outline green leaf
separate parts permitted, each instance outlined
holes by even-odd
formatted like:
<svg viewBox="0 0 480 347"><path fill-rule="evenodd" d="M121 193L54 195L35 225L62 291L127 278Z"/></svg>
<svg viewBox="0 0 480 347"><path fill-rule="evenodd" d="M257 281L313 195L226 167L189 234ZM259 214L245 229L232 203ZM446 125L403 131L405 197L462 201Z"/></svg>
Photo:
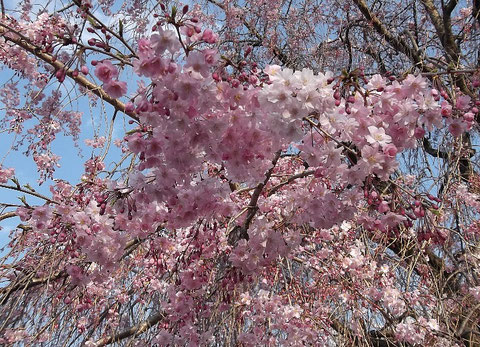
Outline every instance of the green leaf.
<svg viewBox="0 0 480 347"><path fill-rule="evenodd" d="M19 190L21 188L19 182L17 178L13 177L12 176L11 180L16 186Z"/></svg>
<svg viewBox="0 0 480 347"><path fill-rule="evenodd" d="M24 205L28 206L28 203L26 201L26 197L24 196L19 197L18 198Z"/></svg>
<svg viewBox="0 0 480 347"><path fill-rule="evenodd" d="M128 60L128 57L123 54L119 52L114 55L123 60Z"/></svg>
<svg viewBox="0 0 480 347"><path fill-rule="evenodd" d="M25 188L33 192L35 192L35 191L28 183L24 185Z"/></svg>
<svg viewBox="0 0 480 347"><path fill-rule="evenodd" d="M123 28L124 30L123 21L122 23L121 19L119 19L119 36L123 38Z"/></svg>
<svg viewBox="0 0 480 347"><path fill-rule="evenodd" d="M92 27L97 28L98 28L98 24L97 23L91 16L87 16L87 20L88 20Z"/></svg>

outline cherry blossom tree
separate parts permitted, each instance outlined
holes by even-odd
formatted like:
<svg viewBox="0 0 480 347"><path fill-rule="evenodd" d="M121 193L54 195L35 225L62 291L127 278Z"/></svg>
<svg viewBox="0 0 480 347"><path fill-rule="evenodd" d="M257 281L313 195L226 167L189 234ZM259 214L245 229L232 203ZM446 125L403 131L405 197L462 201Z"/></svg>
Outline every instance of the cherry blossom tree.
<svg viewBox="0 0 480 347"><path fill-rule="evenodd" d="M0 343L5 345L102 346L111 344L147 346L415 346L474 346L480 343L479 221L480 179L478 174L479 62L480 3L454 0L369 1L317 0L206 0L186 4L177 2L72 0L45 4L0 2L0 56L3 71L9 74L0 91L2 132L17 138L11 149L23 150L38 168L38 183L49 187L47 194L16 176L16 168L0 165L0 188L18 193L20 203L1 202L0 221L17 220L0 267ZM55 146L61 136L69 136L83 154L83 172L69 182L56 177L62 154ZM83 134L89 113L105 134L96 131L86 141Z"/></svg>

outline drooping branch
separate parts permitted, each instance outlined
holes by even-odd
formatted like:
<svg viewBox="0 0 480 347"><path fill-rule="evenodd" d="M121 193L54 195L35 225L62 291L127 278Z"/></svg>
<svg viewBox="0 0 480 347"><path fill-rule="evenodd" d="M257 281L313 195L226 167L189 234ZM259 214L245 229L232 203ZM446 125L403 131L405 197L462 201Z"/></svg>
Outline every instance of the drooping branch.
<svg viewBox="0 0 480 347"><path fill-rule="evenodd" d="M458 160L458 167L460 172L460 176L466 181L468 181L468 179L473 172L473 168L469 157L459 157ZM423 145L425 152L434 157L440 158L446 160L452 158L448 152L441 151L432 147L429 140L424 137L423 140ZM471 142L469 133L465 133L463 136L463 144L467 150L470 152L469 156L473 156L472 151L474 152Z"/></svg>
<svg viewBox="0 0 480 347"><path fill-rule="evenodd" d="M19 290L25 290L50 282L63 278L65 278L69 275L64 271L61 271L56 274L42 277L27 276L21 279L24 282L17 283L0 289L0 294L4 294L0 301L0 305L6 303L10 296L15 292ZM143 240L136 238L127 243L124 248L125 252L121 259L123 259L136 249L140 245Z"/></svg>
<svg viewBox="0 0 480 347"><path fill-rule="evenodd" d="M88 8L84 8L84 10L89 17L94 21L98 23L109 33L119 40L131 53L134 57L137 57L135 50L126 42L123 36L118 34L113 30L111 30L108 26L103 24L97 17L88 10ZM79 0L73 0L73 1L78 7L82 7L81 1Z"/></svg>
<svg viewBox="0 0 480 347"><path fill-rule="evenodd" d="M460 50L455 41L451 28L451 22L449 13L450 9L453 10L456 5L456 0L451 0L447 6L443 19L431 0L421 0L427 12L439 38L447 54L447 60L457 68L459 66L460 54ZM395 50L404 54L411 59L414 64L421 69L422 73L432 74L435 75L435 72L426 64L424 64L422 59L418 52L407 44L407 42L400 37L394 35L370 10L367 4L364 0L353 0L365 18L372 24L374 28ZM467 85L464 76L461 74L455 76L454 81L456 86L465 94L473 96Z"/></svg>
<svg viewBox="0 0 480 347"><path fill-rule="evenodd" d="M12 294L19 290L27 290L37 286L63 278L67 277L68 275L66 272L62 271L52 276L52 275L37 278L31 277L29 279L27 275L26 279L26 283L22 282L16 284L12 286L9 286L0 290L0 294L4 294L0 301L0 305L6 304L8 300Z"/></svg>

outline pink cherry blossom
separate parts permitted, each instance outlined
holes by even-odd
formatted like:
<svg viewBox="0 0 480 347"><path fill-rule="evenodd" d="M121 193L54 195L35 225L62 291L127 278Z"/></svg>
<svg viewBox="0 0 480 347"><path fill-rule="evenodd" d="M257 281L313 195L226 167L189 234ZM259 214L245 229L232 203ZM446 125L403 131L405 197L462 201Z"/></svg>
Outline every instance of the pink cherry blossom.
<svg viewBox="0 0 480 347"><path fill-rule="evenodd" d="M95 75L98 79L104 83L107 83L118 76L118 70L109 60L105 60L102 62L98 63L95 69Z"/></svg>
<svg viewBox="0 0 480 347"><path fill-rule="evenodd" d="M107 93L111 96L115 98L119 98L127 93L127 86L126 82L122 81L114 80L110 80L104 84L104 88Z"/></svg>
<svg viewBox="0 0 480 347"><path fill-rule="evenodd" d="M15 173L15 172L14 168L2 169L0 166L0 183L6 183Z"/></svg>
<svg viewBox="0 0 480 347"><path fill-rule="evenodd" d="M201 76L205 78L209 75L209 66L207 65L205 57L203 53L196 51L198 52L193 52L187 57L187 61L185 65L184 64L184 68L186 71L190 71L194 74L191 75L195 78L196 76L200 77Z"/></svg>
<svg viewBox="0 0 480 347"><path fill-rule="evenodd" d="M373 144L373 143L377 143L381 145L382 146L384 146L391 141L391 137L390 136L385 134L385 129L383 128L378 128L374 126L369 126L368 129L370 133L370 134L366 136L366 138L367 142Z"/></svg>
<svg viewBox="0 0 480 347"><path fill-rule="evenodd" d="M171 54L175 54L180 48L180 44L177 39L176 34L171 30L165 30L159 26L157 33L153 34L150 38L151 46L155 51L157 55L161 55L168 50Z"/></svg>
<svg viewBox="0 0 480 347"><path fill-rule="evenodd" d="M11 231L1 268L0 345L102 345L113 344L191 346L229 345L270 346L389 345L460 345L477 333L474 321L480 291L475 274L480 271L476 246L480 232L480 178L476 164L478 93L477 62L467 48L475 46L474 10L454 1L442 7L437 2L421 7L396 0L378 8L365 1L290 2L289 6L269 0L216 1L178 6L165 2L97 0L76 2L66 7L54 3L35 16L37 4L26 1L0 18L0 60L9 79L0 90L2 136L16 140L1 159L0 184L7 193L0 203L0 220ZM11 154L16 148L33 158L43 187L29 185L20 159L14 172ZM81 161L62 161L56 151L70 155L67 146L54 140L69 135ZM86 116L74 110L77 100L80 112L87 103L92 108ZM85 67L89 61L95 68L93 77ZM437 11L444 19L435 21Z"/></svg>

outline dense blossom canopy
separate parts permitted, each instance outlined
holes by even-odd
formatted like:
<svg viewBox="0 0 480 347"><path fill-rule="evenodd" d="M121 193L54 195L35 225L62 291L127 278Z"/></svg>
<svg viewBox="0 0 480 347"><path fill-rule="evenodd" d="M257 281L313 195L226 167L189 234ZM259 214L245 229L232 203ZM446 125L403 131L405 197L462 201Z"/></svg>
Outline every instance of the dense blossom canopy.
<svg viewBox="0 0 480 347"><path fill-rule="evenodd" d="M13 75L0 89L1 131L19 137L13 149L22 149L37 164L39 184L50 187L46 194L19 180L13 167L0 165L0 187L21 194L20 203L1 202L0 220L18 218L0 268L0 344L101 346L111 344L145 346L323 346L478 345L480 312L479 245L480 181L475 149L478 138L480 76L472 48L478 41L480 3L413 0L403 9L368 1L226 1L210 0L193 4L73 0L70 4L55 2L44 8L25 0L19 10L1 2L0 54L3 70ZM84 171L71 183L56 177L62 154L54 149L57 136L69 135L84 153ZM84 140L87 107L100 130ZM76 109L74 98L83 100Z"/></svg>

